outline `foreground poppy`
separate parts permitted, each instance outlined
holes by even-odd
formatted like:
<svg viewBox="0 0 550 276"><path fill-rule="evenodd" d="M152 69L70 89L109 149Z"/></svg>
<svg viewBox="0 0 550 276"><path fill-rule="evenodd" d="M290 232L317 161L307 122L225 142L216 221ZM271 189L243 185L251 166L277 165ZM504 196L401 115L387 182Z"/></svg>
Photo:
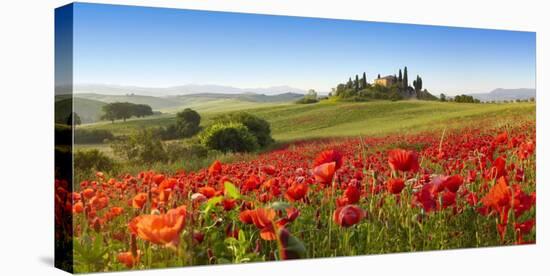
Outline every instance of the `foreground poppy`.
<svg viewBox="0 0 550 276"><path fill-rule="evenodd" d="M329 163L325 163L321 165L317 166L313 169L313 174L316 180L320 183L326 184L331 183L335 172L336 167L336 163L335 162L331 162Z"/></svg>
<svg viewBox="0 0 550 276"><path fill-rule="evenodd" d="M274 226L275 211L273 209L265 208L259 208L254 210L249 213L253 223L260 231L260 237L265 240L275 240L276 238Z"/></svg>
<svg viewBox="0 0 550 276"><path fill-rule="evenodd" d="M345 205L347 206L340 207L335 210L333 215L333 219L335 223L343 227L349 227L354 225L360 222L360 221L364 216L364 211L359 207L355 205Z"/></svg>
<svg viewBox="0 0 550 276"><path fill-rule="evenodd" d="M156 244L163 245L170 247L176 247L179 243L179 235L185 225L186 211L185 205L169 211L165 214L155 215L144 215L134 218L129 225L130 230L136 234L141 238Z"/></svg>
<svg viewBox="0 0 550 276"><path fill-rule="evenodd" d="M404 189L405 185L403 179L397 178L398 179L392 178L391 178L387 181L386 185L388 192L394 194L400 194L403 189Z"/></svg>
<svg viewBox="0 0 550 276"><path fill-rule="evenodd" d="M315 167L328 163L335 162L335 170L338 170L342 165L342 160L343 158L342 153L336 150L326 150L320 153L319 153L315 160L314 159L313 166Z"/></svg>
<svg viewBox="0 0 550 276"><path fill-rule="evenodd" d="M411 150L396 149L389 151L388 156L388 162L390 166L393 171L412 172L418 171L419 167L418 158L418 154Z"/></svg>
<svg viewBox="0 0 550 276"><path fill-rule="evenodd" d="M290 201L296 201L300 200L305 197L308 191L308 185L305 183L295 183L290 186L285 194L286 198Z"/></svg>

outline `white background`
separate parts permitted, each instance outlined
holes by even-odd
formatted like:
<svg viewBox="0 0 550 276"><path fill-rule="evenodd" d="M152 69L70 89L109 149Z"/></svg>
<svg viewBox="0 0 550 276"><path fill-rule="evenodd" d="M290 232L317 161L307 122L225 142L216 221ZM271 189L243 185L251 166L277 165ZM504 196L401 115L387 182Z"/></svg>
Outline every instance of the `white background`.
<svg viewBox="0 0 550 276"><path fill-rule="evenodd" d="M131 275L190 275L234 274L245 275L391 275L399 273L410 275L542 275L550 272L550 243L548 229L548 204L544 203L549 197L550 173L548 152L550 147L549 124L548 72L550 10L543 1L472 1L468 0L444 1L401 0L383 1L336 0L326 1L287 0L237 1L228 0L114 1L103 0L102 3L111 3L274 14L394 22L536 31L537 35L537 220L537 245L418 253L412 253L271 263L185 268L138 272ZM69 3L69 1L42 0L34 1L11 0L0 2L0 200L0 275L60 275L65 273L53 268L53 98L54 8Z"/></svg>

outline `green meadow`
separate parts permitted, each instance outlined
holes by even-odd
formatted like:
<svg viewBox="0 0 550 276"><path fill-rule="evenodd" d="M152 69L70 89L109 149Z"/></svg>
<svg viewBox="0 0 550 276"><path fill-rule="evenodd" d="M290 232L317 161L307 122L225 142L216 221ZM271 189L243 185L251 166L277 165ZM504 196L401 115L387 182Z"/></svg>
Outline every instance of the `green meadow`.
<svg viewBox="0 0 550 276"><path fill-rule="evenodd" d="M206 109L197 108L202 117L201 125L206 128L211 122L211 118L222 113L243 110L249 112L267 120L271 125L273 138L280 142L313 138L367 135L382 135L400 132L412 132L429 130L448 127L459 127L477 122L489 118L495 119L509 117L535 117L535 103L513 103L477 104L425 101L402 101L342 102L326 100L317 104L243 103L234 106L229 101L217 107L210 106ZM141 128L165 126L175 122L175 115L170 113L138 119L131 119L125 122L101 122L79 126L83 128L108 130L117 135L128 134Z"/></svg>

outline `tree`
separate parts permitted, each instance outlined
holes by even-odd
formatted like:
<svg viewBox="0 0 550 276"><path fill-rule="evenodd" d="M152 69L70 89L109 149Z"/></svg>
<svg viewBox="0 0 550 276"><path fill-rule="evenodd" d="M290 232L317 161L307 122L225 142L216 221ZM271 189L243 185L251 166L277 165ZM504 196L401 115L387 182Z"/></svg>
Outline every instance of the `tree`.
<svg viewBox="0 0 550 276"><path fill-rule="evenodd" d="M103 113L101 119L105 120L109 120L113 122L118 119L122 119L124 121L129 118L133 116L140 117L148 116L153 114L152 108L148 105L142 104L135 104L127 102L116 102L107 104L102 107Z"/></svg>
<svg viewBox="0 0 550 276"><path fill-rule="evenodd" d="M367 73L363 72L362 83L361 87L362 89L366 89L368 84L367 83L366 74Z"/></svg>
<svg viewBox="0 0 550 276"><path fill-rule="evenodd" d="M309 89L306 95L301 99L297 101L296 102L296 103L301 104L307 104L316 103L319 101L317 92L313 89Z"/></svg>
<svg viewBox="0 0 550 276"><path fill-rule="evenodd" d="M445 94L441 93L440 96L440 101L445 102L446 101L446 97Z"/></svg>
<svg viewBox="0 0 550 276"><path fill-rule="evenodd" d="M187 108L182 111L176 114L176 128L179 133L182 137L190 137L194 135L199 132L200 128L201 117L194 109Z"/></svg>
<svg viewBox="0 0 550 276"><path fill-rule="evenodd" d="M379 73L377 76L377 79L380 79L381 77Z"/></svg>
<svg viewBox="0 0 550 276"><path fill-rule="evenodd" d="M354 85L355 92L359 91L359 78L357 74L356 74L355 78Z"/></svg>
<svg viewBox="0 0 550 276"><path fill-rule="evenodd" d="M414 89L417 94L422 90L422 80L418 74L416 80L413 81L413 83Z"/></svg>
<svg viewBox="0 0 550 276"><path fill-rule="evenodd" d="M124 123L127 119L132 117L134 113L134 109L135 105L131 103L125 102L121 103L113 103L114 109L115 109L115 113L118 119L123 119Z"/></svg>
<svg viewBox="0 0 550 276"><path fill-rule="evenodd" d="M346 88L351 89L353 87L353 83L351 77L350 77L347 83Z"/></svg>
<svg viewBox="0 0 550 276"><path fill-rule="evenodd" d="M317 93L314 89L309 89L306 95L304 96L307 98L313 99L317 99L318 94Z"/></svg>
<svg viewBox="0 0 550 276"><path fill-rule="evenodd" d="M398 78L397 80L399 85L402 86L403 80L402 71L403 70L399 69Z"/></svg>
<svg viewBox="0 0 550 276"><path fill-rule="evenodd" d="M404 67L403 80L403 86L404 88L408 88L409 87L408 78L408 71L406 66Z"/></svg>
<svg viewBox="0 0 550 276"><path fill-rule="evenodd" d="M147 116L153 115L153 112L151 106L144 104L138 104L133 107L133 115L139 118Z"/></svg>
<svg viewBox="0 0 550 276"><path fill-rule="evenodd" d="M111 104L107 104L102 107L103 113L103 114L101 117L102 120L108 120L112 122L113 124L116 119L117 119L117 115L114 106Z"/></svg>

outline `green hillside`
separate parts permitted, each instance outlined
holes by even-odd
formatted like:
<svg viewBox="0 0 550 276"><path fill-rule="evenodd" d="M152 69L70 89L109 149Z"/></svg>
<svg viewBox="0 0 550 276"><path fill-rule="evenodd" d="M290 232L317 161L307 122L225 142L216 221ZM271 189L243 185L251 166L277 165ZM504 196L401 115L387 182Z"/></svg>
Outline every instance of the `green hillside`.
<svg viewBox="0 0 550 276"><path fill-rule="evenodd" d="M175 113L186 108L192 108L200 112L223 112L246 109L265 107L292 102L304 96L303 95L292 93L287 93L276 95L250 94L226 94L206 93L177 96L161 97L134 95L108 95L89 93L76 94L75 110L79 115L84 113L83 123L91 123L98 122L102 112L101 107L107 103L120 102L128 102L136 104L146 104L151 106L153 110L165 113ZM154 120L157 118L150 118Z"/></svg>
<svg viewBox="0 0 550 276"><path fill-rule="evenodd" d="M72 103L74 110L79 116L83 124L95 122L99 120L101 116L102 112L102 108L106 103L104 102L82 98L74 97ZM58 101L56 103L56 109L61 110L69 110L72 108L70 99L66 98L58 98ZM67 118L56 118L56 122L64 122ZM67 112L60 112L56 111L56 115L59 114L64 114Z"/></svg>
<svg viewBox="0 0 550 276"><path fill-rule="evenodd" d="M99 121L102 114L102 107L107 103L99 101L81 98L74 98L74 108L75 112L77 112L81 119L81 123L87 123Z"/></svg>
<svg viewBox="0 0 550 276"><path fill-rule="evenodd" d="M106 103L121 102L128 102L136 104L146 104L152 107L153 110L158 110L164 108L180 106L181 102L176 98L166 98L150 96L146 96L130 94L124 95L108 95L89 93L83 93L81 94L76 94L75 97L83 98L92 100L99 101Z"/></svg>
<svg viewBox="0 0 550 276"><path fill-rule="evenodd" d="M241 106L228 103L217 105L221 102L211 102L197 109L203 118L202 125L207 126L210 122L210 118L222 112L244 109L269 121L274 138L280 141L321 137L364 135L376 135L404 131L408 132L450 127L482 122L486 118L503 118L509 116L535 118L535 103L485 104L472 104L425 101L402 101L346 102L324 101L318 104L309 105L289 104L268 104L258 107L259 103ZM88 128L107 129L112 131L115 135L126 134L140 128L156 126L165 126L174 122L174 114L163 115L114 123L100 123L84 126Z"/></svg>

